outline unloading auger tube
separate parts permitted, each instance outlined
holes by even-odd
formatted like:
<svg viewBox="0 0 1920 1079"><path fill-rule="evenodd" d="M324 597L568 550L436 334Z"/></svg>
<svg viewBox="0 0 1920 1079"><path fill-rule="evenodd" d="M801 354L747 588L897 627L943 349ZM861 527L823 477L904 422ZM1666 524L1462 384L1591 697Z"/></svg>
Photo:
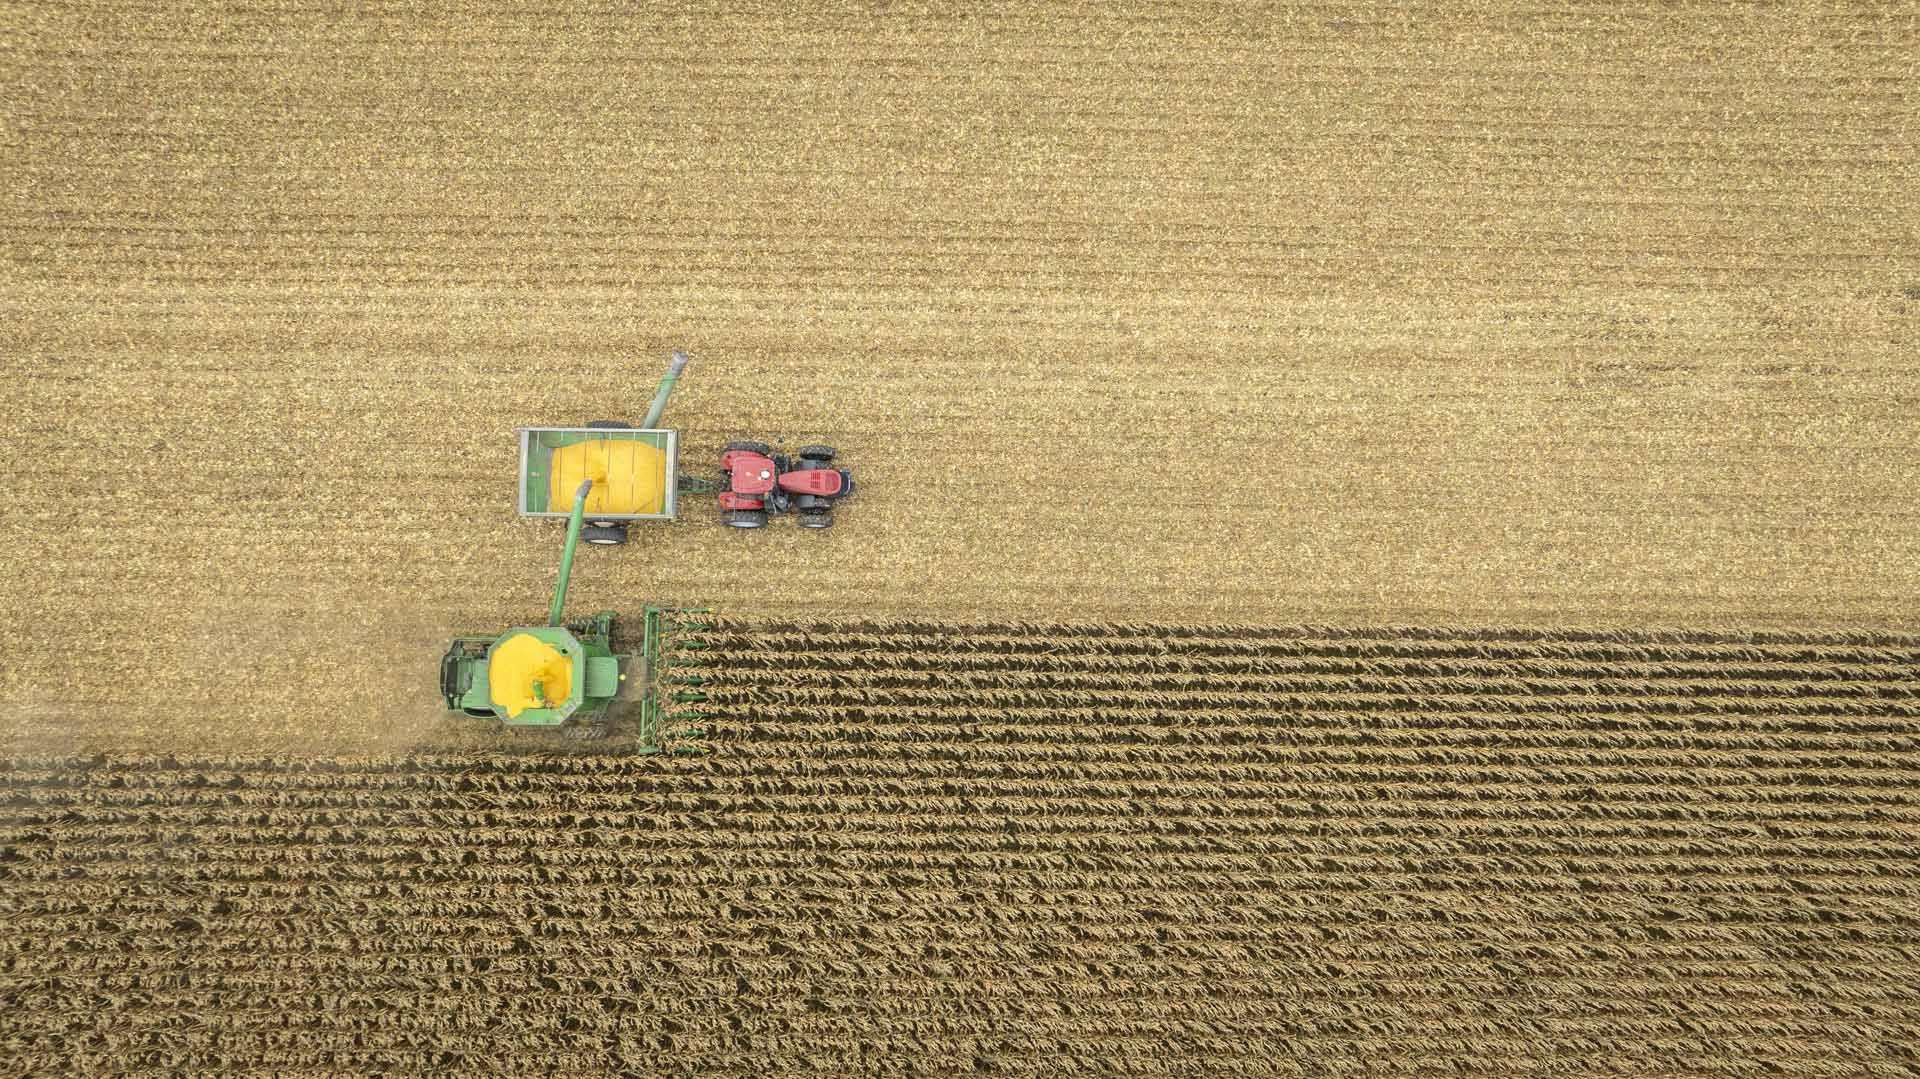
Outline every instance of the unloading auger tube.
<svg viewBox="0 0 1920 1079"><path fill-rule="evenodd" d="M678 380L688 362L688 356L683 350L675 350L672 354L667 373L661 381L649 409L639 427L644 430L656 429Z"/></svg>
<svg viewBox="0 0 1920 1079"><path fill-rule="evenodd" d="M584 520L585 506L594 482L590 477L580 485L574 498L563 548L555 593L551 604L547 626L560 627L574 560Z"/></svg>

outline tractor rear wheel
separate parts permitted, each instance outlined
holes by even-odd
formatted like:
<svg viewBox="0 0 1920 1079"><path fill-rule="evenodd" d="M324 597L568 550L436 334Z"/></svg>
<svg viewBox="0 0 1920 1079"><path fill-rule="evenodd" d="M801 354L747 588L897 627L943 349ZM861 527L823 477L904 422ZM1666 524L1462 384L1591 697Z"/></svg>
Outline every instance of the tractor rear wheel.
<svg viewBox="0 0 1920 1079"><path fill-rule="evenodd" d="M836 452L833 446L814 444L801 447L798 452L798 456L804 459L817 459L824 465L830 463L836 456Z"/></svg>
<svg viewBox="0 0 1920 1079"><path fill-rule="evenodd" d="M596 420L586 424L587 429L622 430L629 430L633 429L630 424L620 421Z"/></svg>
<svg viewBox="0 0 1920 1079"><path fill-rule="evenodd" d="M770 455L772 451L771 446L763 442L742 440L744 441L731 441L725 444L723 452L743 451L758 454L763 456Z"/></svg>
<svg viewBox="0 0 1920 1079"><path fill-rule="evenodd" d="M721 515L722 522L729 527L748 529L764 527L766 520L766 514L764 510L724 510Z"/></svg>
<svg viewBox="0 0 1920 1079"><path fill-rule="evenodd" d="M813 529L826 529L831 527L833 523L833 516L830 510L805 510L798 514L796 521L799 527Z"/></svg>
<svg viewBox="0 0 1920 1079"><path fill-rule="evenodd" d="M580 538L583 542L598 545L624 545L627 541L627 529L621 525L609 523L605 525L597 524L581 528Z"/></svg>

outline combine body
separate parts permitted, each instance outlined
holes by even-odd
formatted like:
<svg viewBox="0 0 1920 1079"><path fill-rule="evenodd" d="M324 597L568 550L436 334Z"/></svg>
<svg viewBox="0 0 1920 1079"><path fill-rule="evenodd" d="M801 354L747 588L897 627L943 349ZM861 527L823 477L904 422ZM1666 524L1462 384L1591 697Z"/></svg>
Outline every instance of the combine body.
<svg viewBox="0 0 1920 1079"><path fill-rule="evenodd" d="M854 483L851 471L833 467L835 452L830 446L803 446L796 455L777 453L762 442L730 442L721 456L721 469L725 480L718 498L724 524L739 528L764 527L769 516L793 512L800 527L819 529L831 527L836 501L853 493Z"/></svg>
<svg viewBox="0 0 1920 1079"><path fill-rule="evenodd" d="M638 703L636 731L642 752L658 751L670 721L694 717L686 712L669 716L662 694L669 691L674 703L698 703L705 695L695 687L663 691L664 686L697 686L699 679L668 673L672 652L704 647L704 642L684 635L705 625L686 618L698 609L647 607L641 621L637 650L623 651L616 641L616 614L605 610L584 621L563 623L564 604L593 481L583 481L575 492L556 590L546 626L512 627L495 636L456 637L441 660L440 689L447 708L469 716L498 722L511 729L558 731L587 740L607 736L614 706L623 700Z"/></svg>
<svg viewBox="0 0 1920 1079"><path fill-rule="evenodd" d="M620 694L635 656L614 651L612 634L614 615L603 611L590 622L562 627L515 627L495 637L458 637L442 661L442 691L448 707L477 718L496 719L509 726L558 730L571 724L584 730L602 722L610 705ZM494 683L495 654L512 646L525 636L531 638L563 659L566 684L532 685L533 696L544 704L515 710L513 702L528 699L523 687Z"/></svg>

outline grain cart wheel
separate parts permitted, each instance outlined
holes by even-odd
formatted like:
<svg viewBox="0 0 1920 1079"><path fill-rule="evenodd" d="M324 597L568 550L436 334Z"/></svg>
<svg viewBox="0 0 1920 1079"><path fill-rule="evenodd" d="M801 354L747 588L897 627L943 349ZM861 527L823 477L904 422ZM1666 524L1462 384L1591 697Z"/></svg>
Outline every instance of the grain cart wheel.
<svg viewBox="0 0 1920 1079"><path fill-rule="evenodd" d="M631 425L622 421L597 420L590 422L585 426L589 429L604 430L629 430L633 429Z"/></svg>
<svg viewBox="0 0 1920 1079"><path fill-rule="evenodd" d="M833 516L830 510L822 509L801 511L795 520L800 527L811 529L826 529L831 527L833 523Z"/></svg>
<svg viewBox="0 0 1920 1079"><path fill-rule="evenodd" d="M832 462L836 455L836 451L832 446L814 444L801 447L798 452L798 456L804 459L818 460L822 467Z"/></svg>
<svg viewBox="0 0 1920 1079"><path fill-rule="evenodd" d="M610 522L606 524L597 524L581 528L580 537L582 542L598 545L624 545L627 541L627 530L625 526Z"/></svg>
<svg viewBox="0 0 1920 1079"><path fill-rule="evenodd" d="M723 452L744 451L766 456L770 455L772 451L771 446L765 443L756 441L730 441L723 447Z"/></svg>
<svg viewBox="0 0 1920 1079"><path fill-rule="evenodd" d="M766 522L766 514L764 510L726 510L721 513L722 522L729 527L745 529L762 528Z"/></svg>

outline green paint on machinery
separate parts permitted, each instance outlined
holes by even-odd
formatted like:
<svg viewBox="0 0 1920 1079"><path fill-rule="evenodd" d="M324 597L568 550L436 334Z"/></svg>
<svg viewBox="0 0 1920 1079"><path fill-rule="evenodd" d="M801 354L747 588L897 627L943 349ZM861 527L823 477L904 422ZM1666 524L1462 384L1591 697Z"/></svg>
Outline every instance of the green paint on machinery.
<svg viewBox="0 0 1920 1079"><path fill-rule="evenodd" d="M699 618L707 609L647 606L641 618L638 650L623 651L616 637L616 613L604 610L583 621L563 622L566 597L592 480L579 486L570 515L557 584L546 626L509 628L495 637L466 636L455 638L441 662L441 692L447 708L472 717L497 721L511 729L556 731L585 740L604 738L610 730L614 706L623 700L637 705L636 737L641 752L658 752L671 741L677 752L704 752L679 743L704 733L688 724L704 719L697 706L706 700L703 677L672 669L690 664L686 654L707 646L698 634L711 626ZM489 676L495 652L508 641L523 635L532 637L567 658L572 678L564 698L551 686L540 686L544 707L528 707L514 715L496 701Z"/></svg>

